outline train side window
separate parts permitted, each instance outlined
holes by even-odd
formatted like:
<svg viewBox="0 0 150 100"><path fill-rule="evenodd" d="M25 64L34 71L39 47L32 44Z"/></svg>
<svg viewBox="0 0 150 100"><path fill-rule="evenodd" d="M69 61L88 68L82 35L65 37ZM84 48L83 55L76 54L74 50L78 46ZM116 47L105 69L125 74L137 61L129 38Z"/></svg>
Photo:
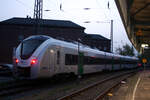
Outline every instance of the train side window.
<svg viewBox="0 0 150 100"><path fill-rule="evenodd" d="M114 59L114 62L112 63L116 64L120 64L121 63L119 59Z"/></svg>
<svg viewBox="0 0 150 100"><path fill-rule="evenodd" d="M60 51L57 51L57 64L59 64L60 60Z"/></svg>
<svg viewBox="0 0 150 100"><path fill-rule="evenodd" d="M106 59L105 63L106 61L106 64L112 64L112 59Z"/></svg>
<svg viewBox="0 0 150 100"><path fill-rule="evenodd" d="M65 65L71 65L72 56L70 54L66 54L65 57Z"/></svg>
<svg viewBox="0 0 150 100"><path fill-rule="evenodd" d="M97 58L88 56L84 56L84 64L91 65L105 64L105 59L101 58Z"/></svg>
<svg viewBox="0 0 150 100"><path fill-rule="evenodd" d="M78 56L77 55L67 54L65 56L65 65L77 65L78 61Z"/></svg>

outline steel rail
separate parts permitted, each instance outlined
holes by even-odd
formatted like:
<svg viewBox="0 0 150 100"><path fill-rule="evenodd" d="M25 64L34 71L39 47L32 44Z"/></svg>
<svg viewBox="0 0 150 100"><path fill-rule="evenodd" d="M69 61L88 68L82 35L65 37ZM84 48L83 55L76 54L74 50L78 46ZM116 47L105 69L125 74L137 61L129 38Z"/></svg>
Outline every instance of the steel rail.
<svg viewBox="0 0 150 100"><path fill-rule="evenodd" d="M121 80L114 84L108 89L107 88L104 92L103 90L103 93L99 94L94 100L102 100L102 98L103 98L114 88L118 86L121 82L122 81L126 79L131 76L133 76L131 75L135 73L130 73L132 74L125 76L127 77L122 78Z"/></svg>
<svg viewBox="0 0 150 100"><path fill-rule="evenodd" d="M81 93L86 91L90 89L91 88L95 87L95 86L103 83L110 80L120 77L126 74L133 73L134 73L138 70L134 70L134 71L125 72L117 75L112 76L97 82L93 84L88 85L88 86L76 91L71 93L72 94L69 94L57 99L58 100L71 100L69 99L77 96L81 94ZM108 90L109 90L113 87L110 87L110 88L102 93L97 97L96 98L100 98L98 97L102 98L100 97L104 96L104 94L106 94ZM98 99L94 99L96 100Z"/></svg>
<svg viewBox="0 0 150 100"><path fill-rule="evenodd" d="M8 95L16 94L20 92L26 91L34 88L36 86L33 86L35 82L29 81L11 81L13 82L8 82L7 85L0 87L0 97L2 97Z"/></svg>

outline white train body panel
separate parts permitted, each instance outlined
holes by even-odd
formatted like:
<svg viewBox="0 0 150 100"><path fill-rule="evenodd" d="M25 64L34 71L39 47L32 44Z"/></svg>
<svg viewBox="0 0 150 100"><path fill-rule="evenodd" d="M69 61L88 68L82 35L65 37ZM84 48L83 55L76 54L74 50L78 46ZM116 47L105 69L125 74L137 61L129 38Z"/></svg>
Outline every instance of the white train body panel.
<svg viewBox="0 0 150 100"><path fill-rule="evenodd" d="M77 62L78 50L78 45L76 44L66 42L54 39L50 37L39 35L35 36L32 36L26 39L17 47L16 52L16 59L20 62L17 62L16 67L17 65L17 70L20 76L24 71L25 75L27 73L30 73L26 76L32 79L40 77L48 77L61 73L75 73L77 76L78 72L78 66ZM83 67L83 74L98 72L104 70L118 70L125 67L128 68L128 67L131 68L136 64L124 64L121 66L119 62L119 64L117 63L112 65L111 63L112 59L119 61L121 59L123 59L122 61L124 61L124 59L138 61L136 60L139 60L137 58L120 56L121 55L115 55L111 53L108 53L89 48L80 44L80 46L79 51L83 53L86 60L84 61L86 62ZM30 49L28 51L28 48L33 48L29 44L28 46L26 42L30 42L33 38L33 44L31 43L31 45L36 46L36 42L40 42L36 38L37 36L41 42L42 41L40 45L35 48L35 50L33 50L32 54L30 53L30 56L26 57L28 55L24 55L23 57L23 53L30 52ZM92 59L98 59L102 59L101 63L99 65L99 62L95 62L98 64L91 64L90 61ZM68 64L70 63L69 60L74 58L74 62L72 62L76 64ZM69 57L73 57L69 59L68 60ZM34 39L36 40L35 42ZM26 46L28 47L27 49ZM25 47L26 49L24 50ZM33 60L34 62L31 61ZM107 61L108 59L108 63ZM104 63L105 61L105 65Z"/></svg>

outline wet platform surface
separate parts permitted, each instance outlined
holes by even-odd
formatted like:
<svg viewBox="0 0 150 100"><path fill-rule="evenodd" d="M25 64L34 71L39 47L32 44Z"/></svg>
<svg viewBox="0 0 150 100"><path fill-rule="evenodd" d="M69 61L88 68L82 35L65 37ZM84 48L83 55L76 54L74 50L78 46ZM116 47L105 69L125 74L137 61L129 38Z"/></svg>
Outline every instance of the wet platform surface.
<svg viewBox="0 0 150 100"><path fill-rule="evenodd" d="M146 70L141 72L135 85L134 91L133 92L133 96L131 100L150 100L150 70Z"/></svg>
<svg viewBox="0 0 150 100"><path fill-rule="evenodd" d="M132 77L131 77L128 79L127 79L126 83L122 84L121 85L113 94L113 96L108 99L111 100L150 100L150 69L146 70L141 71Z"/></svg>

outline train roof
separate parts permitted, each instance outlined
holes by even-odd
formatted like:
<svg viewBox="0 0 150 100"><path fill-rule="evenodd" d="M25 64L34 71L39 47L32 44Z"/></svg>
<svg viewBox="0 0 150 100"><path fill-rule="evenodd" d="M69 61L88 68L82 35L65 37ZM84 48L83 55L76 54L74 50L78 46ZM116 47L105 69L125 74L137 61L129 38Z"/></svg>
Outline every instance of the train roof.
<svg viewBox="0 0 150 100"><path fill-rule="evenodd" d="M44 35L35 35L31 36L23 40L23 41L31 39L50 39L51 37Z"/></svg>
<svg viewBox="0 0 150 100"><path fill-rule="evenodd" d="M79 44L80 48L79 46L80 52L86 52L84 53L89 52L96 55L99 54L97 55L106 56L106 54L108 58L110 58L114 57L114 59L119 59L117 58L126 59L138 60L139 59L135 57L125 56L120 55L107 52L101 51L99 51L99 50L95 48L96 49L93 49L87 46L80 43L78 44L78 42L68 42L52 38L52 37L44 35L34 35L32 36L31 36L25 39L24 41L30 39L41 38L45 38L50 39L50 41L56 45L58 45L64 47L71 48L77 50L78 50L78 46Z"/></svg>

